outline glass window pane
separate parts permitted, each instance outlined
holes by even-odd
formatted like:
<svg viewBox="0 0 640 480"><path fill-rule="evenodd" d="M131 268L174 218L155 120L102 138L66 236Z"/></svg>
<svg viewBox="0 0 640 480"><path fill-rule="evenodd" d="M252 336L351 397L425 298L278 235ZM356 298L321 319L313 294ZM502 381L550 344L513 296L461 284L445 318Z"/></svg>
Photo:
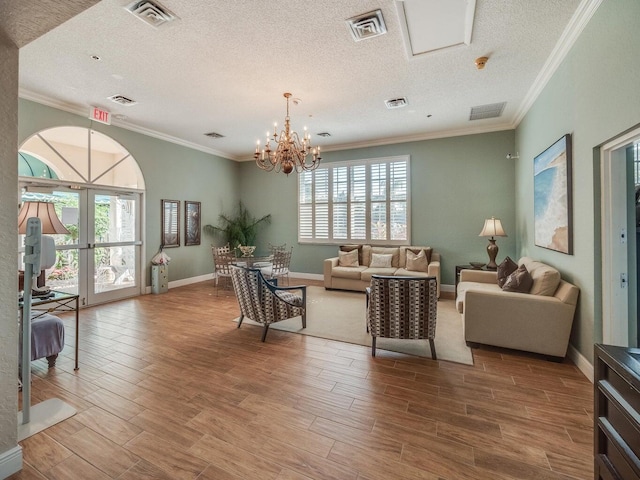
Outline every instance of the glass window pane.
<svg viewBox="0 0 640 480"><path fill-rule="evenodd" d="M316 206L315 221L315 238L324 239L329 239L329 215L328 204L320 204Z"/></svg>
<svg viewBox="0 0 640 480"><path fill-rule="evenodd" d="M350 238L354 240L363 240L367 239L366 216L366 205L363 203L358 203L354 204L351 204L351 234Z"/></svg>
<svg viewBox="0 0 640 480"><path fill-rule="evenodd" d="M371 240L386 240L387 238L386 203L372 203L371 210Z"/></svg>
<svg viewBox="0 0 640 480"><path fill-rule="evenodd" d="M348 171L347 167L338 167L333 169L333 202L346 202L348 197L347 192Z"/></svg>
<svg viewBox="0 0 640 480"><path fill-rule="evenodd" d="M407 231L407 217L406 202L392 202L391 205L390 215L391 219L391 240L408 240Z"/></svg>
<svg viewBox="0 0 640 480"><path fill-rule="evenodd" d="M333 238L340 239L346 239L348 231L347 218L347 204L338 204L333 206Z"/></svg>
<svg viewBox="0 0 640 480"><path fill-rule="evenodd" d="M118 246L116 247L103 247L94 249L95 271L96 272L94 285L95 293L99 293L107 291L135 286L135 246Z"/></svg>

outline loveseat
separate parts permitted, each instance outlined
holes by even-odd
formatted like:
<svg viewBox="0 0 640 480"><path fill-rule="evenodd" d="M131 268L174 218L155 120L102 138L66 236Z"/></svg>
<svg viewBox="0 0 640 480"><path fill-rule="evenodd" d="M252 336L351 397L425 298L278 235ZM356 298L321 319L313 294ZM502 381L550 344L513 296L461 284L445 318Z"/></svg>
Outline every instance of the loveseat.
<svg viewBox="0 0 640 480"><path fill-rule="evenodd" d="M578 287L561 279L559 271L550 266L523 256L518 262L519 267L524 266L531 277L532 284L527 293L504 291L498 284L498 271L461 270L456 301L456 307L463 317L465 341L469 344L483 344L538 353L555 357L565 357L579 293Z"/></svg>
<svg viewBox="0 0 640 480"><path fill-rule="evenodd" d="M419 276L435 276L437 281L437 294L440 298L440 254L434 251L431 247L416 246L383 247L367 245L340 246L340 251L348 251L348 247L358 251L357 265L351 266L340 266L340 252L338 256L324 260L324 284L326 289L333 289L363 291L370 285L372 275ZM373 263L375 253L377 259L391 254L391 261L390 266L380 267ZM426 256L426 261L407 262L407 254L408 250L410 258L417 256Z"/></svg>

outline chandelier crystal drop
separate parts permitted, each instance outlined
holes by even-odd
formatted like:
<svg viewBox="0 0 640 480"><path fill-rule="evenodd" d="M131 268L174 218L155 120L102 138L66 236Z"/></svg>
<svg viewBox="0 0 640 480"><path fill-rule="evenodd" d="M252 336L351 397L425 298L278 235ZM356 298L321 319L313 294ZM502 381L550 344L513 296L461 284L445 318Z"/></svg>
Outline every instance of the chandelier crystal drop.
<svg viewBox="0 0 640 480"><path fill-rule="evenodd" d="M287 107L284 128L278 136L276 122L272 136L268 131L264 147L260 150L260 140L258 140L254 156L257 165L263 170L270 171L282 172L288 175L294 171L298 172L315 170L320 163L320 146L312 147L311 138L305 127L302 141L297 133L290 128L289 105L289 100L292 95L291 93L284 93L287 103ZM307 161L308 154L311 154L311 160ZM272 149L271 140L275 143Z"/></svg>

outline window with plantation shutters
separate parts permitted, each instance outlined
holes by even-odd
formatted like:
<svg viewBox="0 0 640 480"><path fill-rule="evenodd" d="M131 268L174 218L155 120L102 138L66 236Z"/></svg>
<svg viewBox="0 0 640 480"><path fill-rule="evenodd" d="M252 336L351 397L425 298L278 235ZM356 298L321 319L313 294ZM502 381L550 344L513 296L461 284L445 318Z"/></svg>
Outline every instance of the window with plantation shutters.
<svg viewBox="0 0 640 480"><path fill-rule="evenodd" d="M408 188L409 156L400 156L347 162L325 163L316 170L299 174L299 222L298 235L300 243L341 243L404 244L409 243L410 233L409 224L409 193Z"/></svg>

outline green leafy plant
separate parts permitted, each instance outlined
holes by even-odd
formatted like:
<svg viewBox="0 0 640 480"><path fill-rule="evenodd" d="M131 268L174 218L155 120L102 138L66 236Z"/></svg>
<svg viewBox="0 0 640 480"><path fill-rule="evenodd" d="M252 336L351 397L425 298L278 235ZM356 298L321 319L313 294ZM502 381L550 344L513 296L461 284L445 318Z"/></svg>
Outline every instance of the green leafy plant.
<svg viewBox="0 0 640 480"><path fill-rule="evenodd" d="M221 237L228 242L231 248L235 249L240 245L247 245L254 246L258 231L263 226L271 223L271 215L269 214L257 219L251 215L241 201L234 216L221 213L219 216L219 225L205 225L203 229L205 233L215 237Z"/></svg>

